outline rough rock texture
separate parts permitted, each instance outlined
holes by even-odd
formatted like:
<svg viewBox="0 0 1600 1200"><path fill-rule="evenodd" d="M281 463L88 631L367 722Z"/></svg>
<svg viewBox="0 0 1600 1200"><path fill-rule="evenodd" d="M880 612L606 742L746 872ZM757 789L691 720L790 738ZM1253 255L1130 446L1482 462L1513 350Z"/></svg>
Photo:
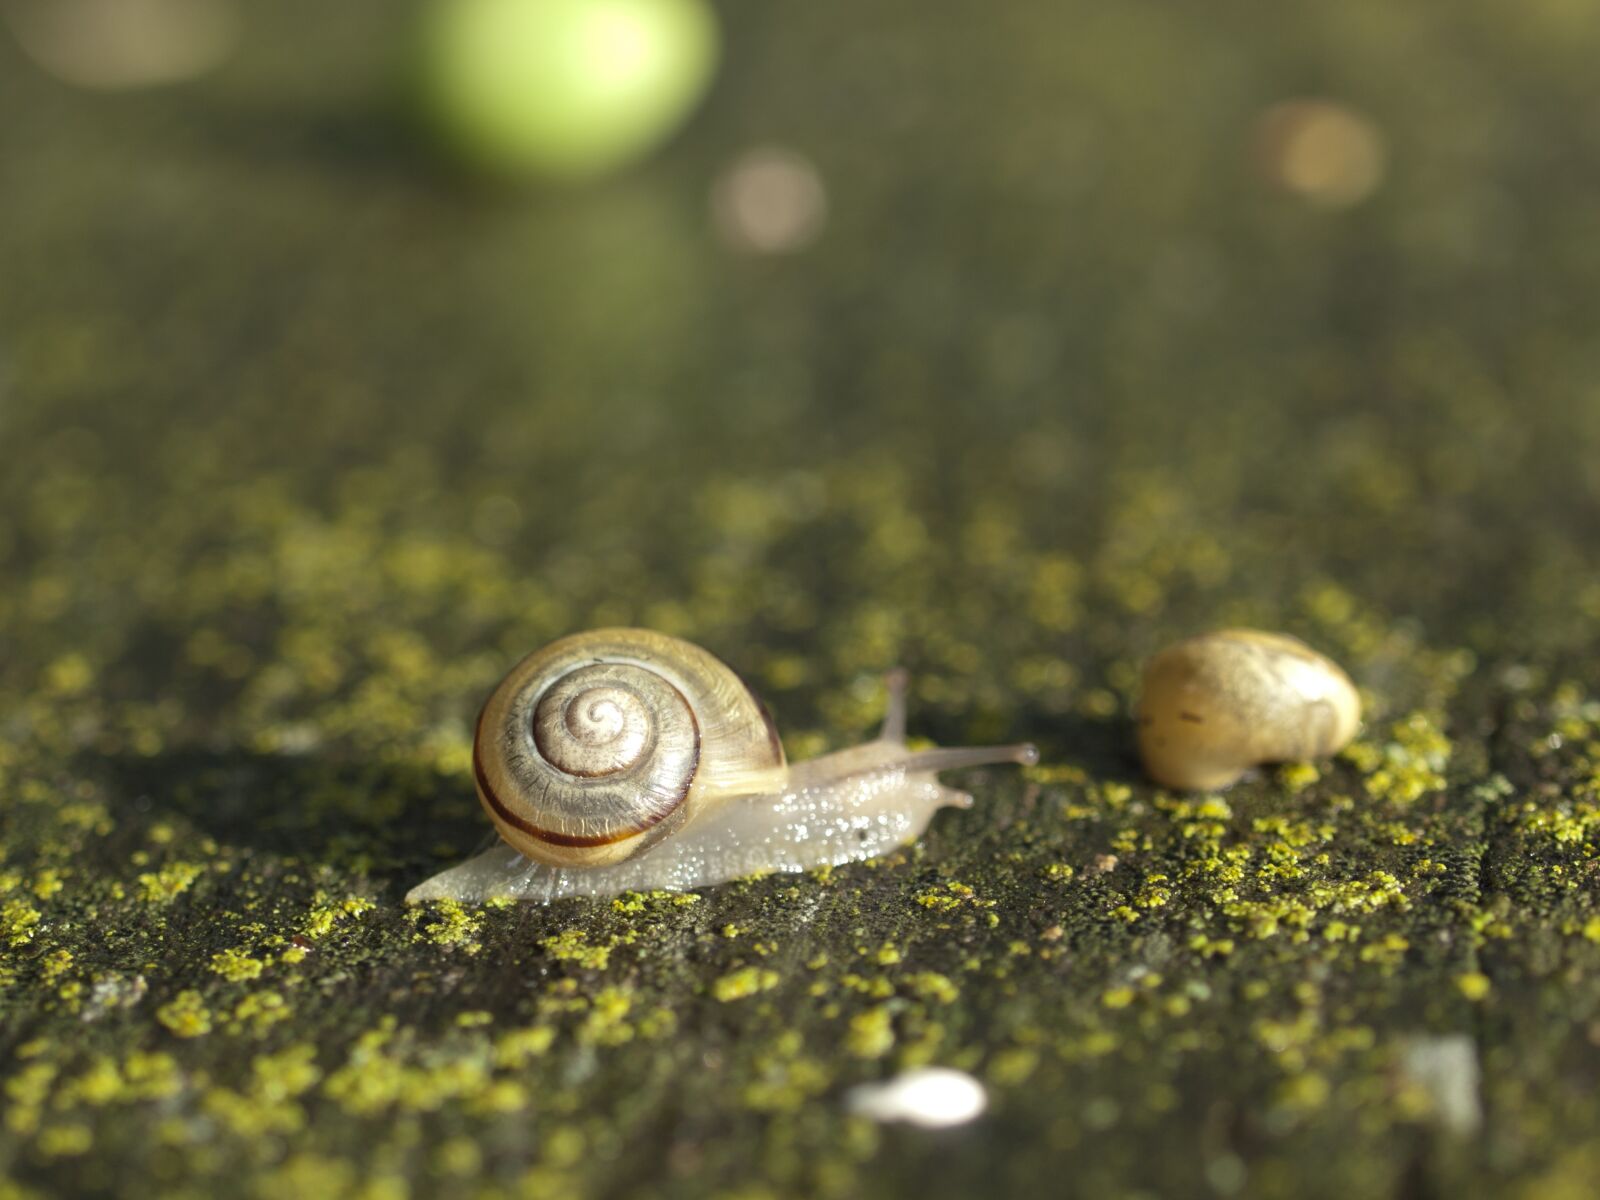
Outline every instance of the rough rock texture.
<svg viewBox="0 0 1600 1200"><path fill-rule="evenodd" d="M0 1174L0 1196L378 1197L1167 1195L1587 1197L1600 1179L1600 470L1600 138L1593 84L1600 20L1585 0L1326 5L859 2L728 10L729 64L709 107L668 153L600 189L522 198L483 193L432 171L381 114L401 17L389 3L255 5L240 56L204 82L115 98L66 89L0 44ZM570 629L634 621L694 638L734 664L770 699L793 758L860 740L879 718L886 666L915 672L912 731L942 741L1036 739L1044 764L965 776L977 806L940 815L920 845L874 864L672 895L482 909L402 906L402 893L481 838L466 762L474 708L517 654ZM1367 729L1338 760L1269 770L1220 795L1167 795L1139 779L1126 715L1141 658L1175 636L1226 624L1287 630L1343 663L1366 694ZM747 146L776 141L812 158L831 193L829 227L803 255L764 260L724 246L707 215L711 180ZM880 1127L845 1111L845 1090L924 1062L970 1070L990 1088L989 1115L956 1131ZM1282 100L1322 95L1351 112L1289 155Z"/></svg>

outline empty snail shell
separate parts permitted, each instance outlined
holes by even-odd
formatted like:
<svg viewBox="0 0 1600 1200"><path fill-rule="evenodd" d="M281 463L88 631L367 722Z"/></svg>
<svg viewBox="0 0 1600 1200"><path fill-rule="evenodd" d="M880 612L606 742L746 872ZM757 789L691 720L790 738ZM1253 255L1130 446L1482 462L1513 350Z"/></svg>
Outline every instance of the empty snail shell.
<svg viewBox="0 0 1600 1200"><path fill-rule="evenodd" d="M1138 738L1145 769L1156 782L1175 789L1209 790L1228 786L1257 763L1318 758L1338 752L1354 735L1361 719L1358 692L1343 669L1291 636L1233 628L1190 638L1160 651L1146 666L1138 709Z"/></svg>
<svg viewBox="0 0 1600 1200"><path fill-rule="evenodd" d="M606 629L566 637L525 658L499 685L481 710L473 748L477 793L502 842L414 888L406 899L482 900L509 897L547 901L566 896L700 887L756 872L801 870L873 857L919 836L938 807L971 805L971 796L939 784L938 771L992 763L1038 761L1032 745L910 750L905 743L904 675L891 675L889 714L877 740L799 764L787 764L775 726L764 705L728 666L692 643L648 630Z"/></svg>

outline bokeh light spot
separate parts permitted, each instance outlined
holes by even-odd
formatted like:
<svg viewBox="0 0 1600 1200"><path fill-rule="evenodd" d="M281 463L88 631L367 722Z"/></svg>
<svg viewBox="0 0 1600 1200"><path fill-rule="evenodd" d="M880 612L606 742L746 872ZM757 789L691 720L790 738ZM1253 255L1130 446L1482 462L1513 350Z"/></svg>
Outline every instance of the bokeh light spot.
<svg viewBox="0 0 1600 1200"><path fill-rule="evenodd" d="M726 243L740 250L760 254L792 253L811 245L822 232L827 220L827 198L824 183L811 162L794 151L780 148L757 148L744 154L721 172L712 190L712 211L715 228Z"/></svg>
<svg viewBox="0 0 1600 1200"><path fill-rule="evenodd" d="M1382 132L1367 118L1345 106L1329 100L1301 99L1277 104L1267 110L1258 121L1256 133L1257 160L1263 172L1273 184L1312 203L1327 208L1348 208L1368 198L1382 183L1386 165L1386 148Z"/></svg>

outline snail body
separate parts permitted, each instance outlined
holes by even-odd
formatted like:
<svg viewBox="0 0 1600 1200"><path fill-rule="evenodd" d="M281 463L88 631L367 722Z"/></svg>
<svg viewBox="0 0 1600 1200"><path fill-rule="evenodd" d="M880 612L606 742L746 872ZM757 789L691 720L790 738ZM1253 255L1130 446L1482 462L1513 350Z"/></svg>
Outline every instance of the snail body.
<svg viewBox="0 0 1600 1200"><path fill-rule="evenodd" d="M787 763L774 723L763 704L729 667L694 644L645 629L608 629L566 637L525 658L497 687L480 715L473 749L478 797L502 841L413 889L407 900L552 899L660 889L684 890L755 873L800 870L870 858L918 837L939 807L971 805L971 796L938 783L938 771L991 763L1037 761L1033 746L1011 746L910 750L905 743L904 676L891 676L889 715L876 741L798 764Z"/></svg>
<svg viewBox="0 0 1600 1200"><path fill-rule="evenodd" d="M1156 782L1175 789L1208 790L1229 786L1255 764L1323 757L1337 752L1352 739L1360 723L1360 700L1353 683L1339 666L1293 637L1252 630L1230 629L1190 638L1160 651L1146 666L1138 712L1138 741L1146 770Z"/></svg>

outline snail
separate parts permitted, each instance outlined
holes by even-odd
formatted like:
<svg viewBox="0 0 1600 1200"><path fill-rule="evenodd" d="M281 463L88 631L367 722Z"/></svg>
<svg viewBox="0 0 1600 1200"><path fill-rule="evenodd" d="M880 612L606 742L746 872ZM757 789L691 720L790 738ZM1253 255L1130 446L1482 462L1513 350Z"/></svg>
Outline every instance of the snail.
<svg viewBox="0 0 1600 1200"><path fill-rule="evenodd" d="M1146 770L1157 783L1176 789L1208 790L1226 787L1258 763L1319 758L1336 753L1351 740L1360 723L1360 701L1353 683L1340 667L1291 636L1232 628L1191 638L1161 650L1145 667L1138 711L1139 746Z"/></svg>
<svg viewBox="0 0 1600 1200"><path fill-rule="evenodd" d="M870 858L918 837L940 806L970 807L972 796L939 784L940 771L997 763L1034 763L1039 756L1031 744L910 750L905 743L905 674L891 672L888 711L880 736L864 745L789 765L769 711L734 671L702 647L643 629L604 629L562 638L520 661L492 693L478 718L473 759L478 796L501 841L411 890L406 900L554 899L659 889L685 890L755 873L802 870Z"/></svg>

